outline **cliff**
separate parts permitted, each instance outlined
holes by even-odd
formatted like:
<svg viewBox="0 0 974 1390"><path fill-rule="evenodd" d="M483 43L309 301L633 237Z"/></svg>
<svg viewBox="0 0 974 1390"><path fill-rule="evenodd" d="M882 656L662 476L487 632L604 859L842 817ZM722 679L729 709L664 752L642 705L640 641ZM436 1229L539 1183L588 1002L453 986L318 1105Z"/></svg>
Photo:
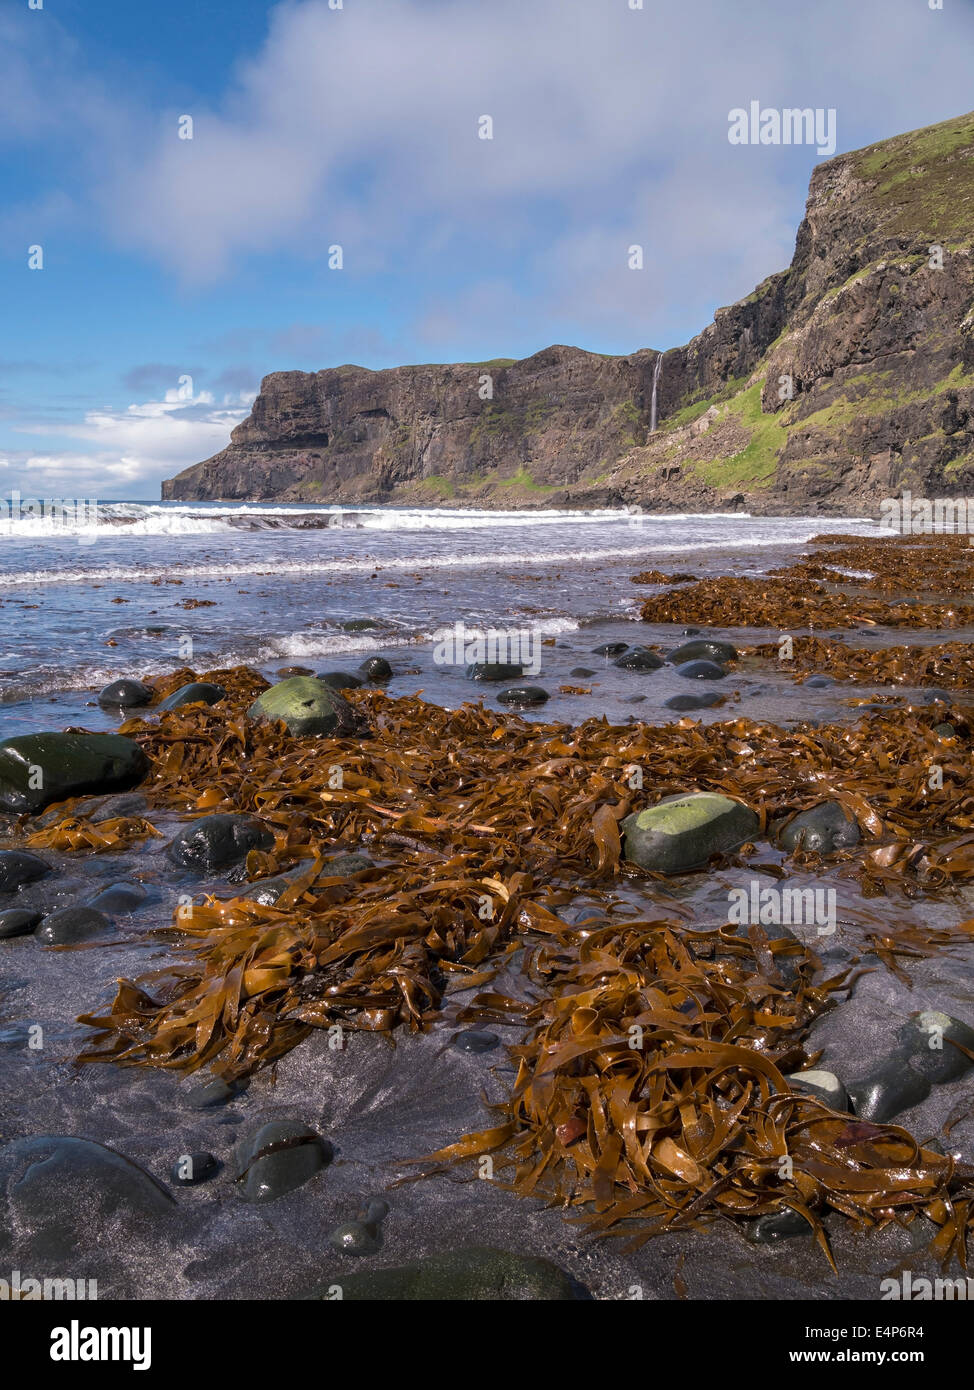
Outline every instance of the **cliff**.
<svg viewBox="0 0 974 1390"><path fill-rule="evenodd" d="M974 113L825 162L815 169L793 260L683 347L610 358L559 345L526 359L371 371L350 365L313 373L283 372L266 376L250 417L233 431L228 448L163 484L163 498L525 506L638 504L651 509L737 507L766 512L876 510L882 497L907 486L918 495L939 496L971 490L974 477ZM655 377L657 430L652 432Z"/></svg>

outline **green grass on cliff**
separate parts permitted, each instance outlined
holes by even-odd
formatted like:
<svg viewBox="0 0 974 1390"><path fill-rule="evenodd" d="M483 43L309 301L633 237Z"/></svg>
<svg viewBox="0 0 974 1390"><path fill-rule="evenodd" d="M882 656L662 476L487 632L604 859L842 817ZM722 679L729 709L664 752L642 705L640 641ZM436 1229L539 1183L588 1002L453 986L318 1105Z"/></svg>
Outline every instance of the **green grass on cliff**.
<svg viewBox="0 0 974 1390"><path fill-rule="evenodd" d="M974 111L949 121L890 139L857 153L853 160L859 177L875 184L870 198L888 208L887 230L895 234L928 236L940 242L951 241L969 243L974 232Z"/></svg>
<svg viewBox="0 0 974 1390"><path fill-rule="evenodd" d="M779 456L787 441L788 431L781 418L784 412L764 413L761 408L762 381L758 381L726 403L720 411L719 421L732 420L750 430L750 438L745 448L732 457L696 462L695 470L702 480L715 487L749 486L754 487L766 486L773 478Z"/></svg>

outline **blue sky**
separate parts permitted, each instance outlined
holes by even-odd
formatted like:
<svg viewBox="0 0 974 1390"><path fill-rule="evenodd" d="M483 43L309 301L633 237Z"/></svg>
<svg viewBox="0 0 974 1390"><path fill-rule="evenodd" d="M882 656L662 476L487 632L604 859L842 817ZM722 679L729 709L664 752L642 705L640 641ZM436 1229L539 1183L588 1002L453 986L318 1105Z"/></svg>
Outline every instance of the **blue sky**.
<svg viewBox="0 0 974 1390"><path fill-rule="evenodd" d="M835 108L839 152L970 110L974 3L964 0L814 0L646 0L641 11L626 0L341 0L136 0L0 1L0 494L158 498L160 479L222 448L268 371L356 362L368 367L526 355L557 341L611 353L679 344L790 259L816 149L728 144L728 111L757 99L763 106ZM28 269L28 247L43 246L43 270ZM644 269L628 268L630 245L644 247ZM181 116L193 116L193 140L177 138ZM343 269L329 269L328 247L342 245ZM478 139L478 119L493 117L493 140Z"/></svg>

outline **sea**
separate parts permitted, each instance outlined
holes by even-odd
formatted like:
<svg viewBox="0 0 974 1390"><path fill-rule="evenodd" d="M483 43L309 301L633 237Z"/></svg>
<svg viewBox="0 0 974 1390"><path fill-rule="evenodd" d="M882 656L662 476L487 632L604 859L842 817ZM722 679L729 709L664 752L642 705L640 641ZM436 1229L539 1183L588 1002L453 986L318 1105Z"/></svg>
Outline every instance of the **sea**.
<svg viewBox="0 0 974 1390"><path fill-rule="evenodd" d="M188 666L200 672L247 663L273 679L281 668L354 671L368 655L385 655L394 666L391 694L415 694L448 707L497 693L466 681L463 659L445 662L436 641L443 630L510 633L537 646L539 660L531 678L551 695L542 717L568 720L598 711L611 718L648 717L675 691L687 688L671 669L654 679L619 672L591 649L607 641L671 642L680 632L638 625L640 601L658 589L632 585L631 576L650 567L669 573L758 575L796 558L821 533L878 534L878 523L865 518L757 517L741 513L649 515L630 511L513 511L221 503L113 501L69 521L57 515L0 520L0 736L70 725L101 730L115 722L93 699L99 688L118 677L149 675ZM561 692L590 683L590 697ZM594 678L571 675L578 668L594 670Z"/></svg>

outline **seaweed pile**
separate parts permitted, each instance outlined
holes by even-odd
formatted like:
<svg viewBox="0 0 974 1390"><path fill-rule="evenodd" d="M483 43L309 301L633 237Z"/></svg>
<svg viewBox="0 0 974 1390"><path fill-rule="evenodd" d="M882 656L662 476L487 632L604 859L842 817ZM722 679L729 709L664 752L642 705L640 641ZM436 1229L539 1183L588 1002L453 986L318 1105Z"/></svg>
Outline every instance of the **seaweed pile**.
<svg viewBox="0 0 974 1390"><path fill-rule="evenodd" d="M922 535L870 540L846 536L818 536L811 543L827 547L812 552L807 558L758 578L718 577L650 597L641 605L641 617L647 622L790 628L879 626L946 629L964 626L974 620L974 552L963 535ZM914 598L887 602L872 596L873 591L889 595L906 592L934 594L954 602L921 602ZM632 583L648 582L645 575L635 575Z"/></svg>
<svg viewBox="0 0 974 1390"><path fill-rule="evenodd" d="M825 1245L820 1215L829 1206L867 1225L928 1215L940 1228L938 1251L963 1259L974 1176L894 1126L861 1124L790 1088L784 1073L808 1064L801 1035L844 980L811 983L818 959L795 939L694 922L660 882L621 859L619 821L632 810L686 789L722 791L749 802L760 815L762 833L797 811L833 797L858 821L865 842L826 861L799 851L795 865L858 879L864 895L933 893L974 878L974 802L968 753L937 751L942 784L928 785L934 739L919 710L871 713L856 726L787 730L741 718L719 725L539 724L469 705L454 711L365 689L348 693L368 731L356 738L292 738L281 725L252 725L243 711L266 681L242 667L232 672L180 672L158 685L160 697L188 679L217 680L229 693L219 707L189 705L123 724L152 761L143 789L151 804L193 817L221 810L257 814L275 835L273 848L248 854L246 872L252 881L298 866L276 903L209 897L173 918L176 963L120 986L112 1005L81 1020L98 1031L81 1059L241 1076L274 1062L318 1026L382 1032L431 1027L450 994L479 990L460 1017L517 1020L527 1031L502 1123L431 1156L437 1165L488 1153L513 1167L512 1188L585 1208L598 1230L640 1218L642 1235L719 1216L749 1218L789 1208L805 1217ZM973 929L895 928L863 906L860 922L871 949L893 968ZM512 1000L490 988L500 967L517 959L538 997ZM84 807L68 802L45 833L85 849ZM350 878L329 870L328 855L366 846L375 864ZM583 894L600 908L579 924L559 915ZM642 912L619 895L620 885L641 890ZM644 790L633 790L632 767L645 769Z"/></svg>
<svg viewBox="0 0 974 1390"><path fill-rule="evenodd" d="M827 671L830 677L839 681L854 680L869 684L889 683L919 687L930 686L946 689L974 690L974 644L953 642L928 646L896 646L877 649L854 648L844 643L821 638L800 636L793 639L790 658L782 659L778 643L761 644L744 650L750 653L776 661L780 672L798 675L811 671Z"/></svg>

